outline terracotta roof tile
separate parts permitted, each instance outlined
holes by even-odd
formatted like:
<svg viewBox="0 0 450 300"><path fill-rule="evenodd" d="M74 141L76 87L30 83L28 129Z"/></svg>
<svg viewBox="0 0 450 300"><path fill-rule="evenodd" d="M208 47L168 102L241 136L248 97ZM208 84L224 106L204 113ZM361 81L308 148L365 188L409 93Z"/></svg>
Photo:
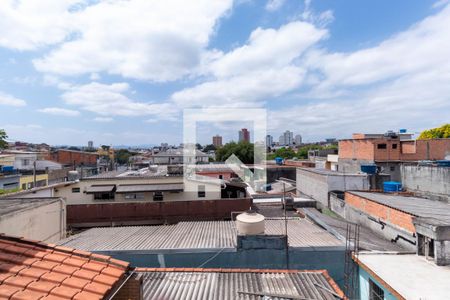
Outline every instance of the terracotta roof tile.
<svg viewBox="0 0 450 300"><path fill-rule="evenodd" d="M103 299L107 293L120 284L119 280L125 278L124 274L128 271L129 263L115 260L108 256L92 254L88 252L17 238L0 235L0 299L39 299L43 300L62 299Z"/></svg>
<svg viewBox="0 0 450 300"><path fill-rule="evenodd" d="M111 288L110 286L104 284L98 283L91 283L87 285L86 285L83 290L89 292L96 294L103 295L107 293Z"/></svg>
<svg viewBox="0 0 450 300"><path fill-rule="evenodd" d="M27 286L27 290L35 291L38 292L42 292L47 294L54 288L58 286L59 282L58 283L50 281L44 280L40 280L31 283Z"/></svg>
<svg viewBox="0 0 450 300"><path fill-rule="evenodd" d="M14 276L10 277L3 282L3 284L8 285L16 286L21 288L24 289L32 282L35 281L35 278L23 276Z"/></svg>
<svg viewBox="0 0 450 300"><path fill-rule="evenodd" d="M75 277L69 277L62 282L62 285L78 289L79 290L81 290L91 281L83 279Z"/></svg>
<svg viewBox="0 0 450 300"><path fill-rule="evenodd" d="M100 295L84 291L83 291L78 294L74 296L73 300L100 300L103 298Z"/></svg>
<svg viewBox="0 0 450 300"><path fill-rule="evenodd" d="M21 291L14 294L10 299L13 300L36 300L42 298L42 297L47 295L47 293L43 293L27 290L23 291Z"/></svg>
<svg viewBox="0 0 450 300"><path fill-rule="evenodd" d="M80 291L79 289L69 287L65 286L60 286L51 290L50 295L58 296L61 297L65 297L66 299L70 299Z"/></svg>

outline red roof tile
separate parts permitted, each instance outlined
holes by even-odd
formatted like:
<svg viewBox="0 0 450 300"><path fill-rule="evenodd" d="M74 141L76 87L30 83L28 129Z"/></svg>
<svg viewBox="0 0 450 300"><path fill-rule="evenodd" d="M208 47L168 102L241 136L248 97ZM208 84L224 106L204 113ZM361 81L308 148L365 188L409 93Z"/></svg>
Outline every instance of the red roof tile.
<svg viewBox="0 0 450 300"><path fill-rule="evenodd" d="M0 299L39 299L43 300L62 299L78 299L95 300L104 298L112 290L118 286L128 270L129 263L113 259L108 256L94 254L65 247L61 247L28 240L0 235Z"/></svg>

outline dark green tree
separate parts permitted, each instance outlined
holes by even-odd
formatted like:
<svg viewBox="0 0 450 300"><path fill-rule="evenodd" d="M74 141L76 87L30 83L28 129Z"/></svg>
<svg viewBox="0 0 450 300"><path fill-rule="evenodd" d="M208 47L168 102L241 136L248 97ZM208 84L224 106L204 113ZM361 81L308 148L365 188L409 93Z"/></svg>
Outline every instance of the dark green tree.
<svg viewBox="0 0 450 300"><path fill-rule="evenodd" d="M8 147L8 142L6 140L8 137L5 131L6 130L0 129L0 149L4 149Z"/></svg>
<svg viewBox="0 0 450 300"><path fill-rule="evenodd" d="M222 162L229 158L233 154L237 156L243 163L250 164L254 163L254 144L247 142L241 142L237 143L235 142L231 142L226 144L221 148L217 149L216 154L216 161L220 161Z"/></svg>
<svg viewBox="0 0 450 300"><path fill-rule="evenodd" d="M115 152L115 158L117 163L122 165L127 164L128 164L130 157L133 156L133 153L126 149L121 149Z"/></svg>
<svg viewBox="0 0 450 300"><path fill-rule="evenodd" d="M208 151L213 151L217 150L215 146L212 144L208 144L210 145L206 145L203 150L203 151L207 152Z"/></svg>

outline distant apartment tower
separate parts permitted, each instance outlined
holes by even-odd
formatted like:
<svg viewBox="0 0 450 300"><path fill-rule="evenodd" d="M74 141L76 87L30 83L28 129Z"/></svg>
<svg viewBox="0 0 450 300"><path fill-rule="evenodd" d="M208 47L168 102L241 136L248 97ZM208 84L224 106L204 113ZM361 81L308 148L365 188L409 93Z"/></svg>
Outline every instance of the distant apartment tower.
<svg viewBox="0 0 450 300"><path fill-rule="evenodd" d="M266 147L271 147L273 144L273 137L270 135L266 135Z"/></svg>
<svg viewBox="0 0 450 300"><path fill-rule="evenodd" d="M91 149L93 148L93 141L88 141L88 148Z"/></svg>
<svg viewBox="0 0 450 300"><path fill-rule="evenodd" d="M250 142L250 133L246 128L242 128L239 132L239 142Z"/></svg>
<svg viewBox="0 0 450 300"><path fill-rule="evenodd" d="M279 141L280 145L286 146L290 146L293 145L294 140L293 136L293 132L292 132L288 130L284 132L283 135L280 136Z"/></svg>
<svg viewBox="0 0 450 300"><path fill-rule="evenodd" d="M214 136L213 135L212 141L213 145L217 148L218 147L222 147L223 143L222 145L222 136L218 135Z"/></svg>
<svg viewBox="0 0 450 300"><path fill-rule="evenodd" d="M298 145L302 144L302 136L298 134L295 136L295 144Z"/></svg>

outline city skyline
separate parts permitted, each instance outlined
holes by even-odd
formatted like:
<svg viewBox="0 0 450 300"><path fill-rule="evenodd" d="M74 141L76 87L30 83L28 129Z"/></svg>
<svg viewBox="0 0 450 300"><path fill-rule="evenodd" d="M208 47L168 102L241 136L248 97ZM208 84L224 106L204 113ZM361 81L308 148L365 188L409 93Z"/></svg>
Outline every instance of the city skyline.
<svg viewBox="0 0 450 300"><path fill-rule="evenodd" d="M118 15L119 2L87 2L74 0L62 2L7 1L0 9L0 62L0 107L2 114L0 127L6 130L11 140L84 145L90 139L102 144L177 143L182 140L182 113L184 108L213 107L267 108L268 114L268 133L274 135L288 128L301 131L304 141L322 140L330 136L341 138L350 137L353 131L376 132L402 128L417 132L446 123L450 106L449 63L450 30L446 24L450 16L450 6L447 1L426 2L382 1L363 3L356 1L336 1L332 3L313 1L227 1L189 4L175 1L170 5L155 6L152 2L127 1ZM131 17L136 21L128 26L126 31L121 30ZM205 135L210 136L216 133L214 128Z"/></svg>

